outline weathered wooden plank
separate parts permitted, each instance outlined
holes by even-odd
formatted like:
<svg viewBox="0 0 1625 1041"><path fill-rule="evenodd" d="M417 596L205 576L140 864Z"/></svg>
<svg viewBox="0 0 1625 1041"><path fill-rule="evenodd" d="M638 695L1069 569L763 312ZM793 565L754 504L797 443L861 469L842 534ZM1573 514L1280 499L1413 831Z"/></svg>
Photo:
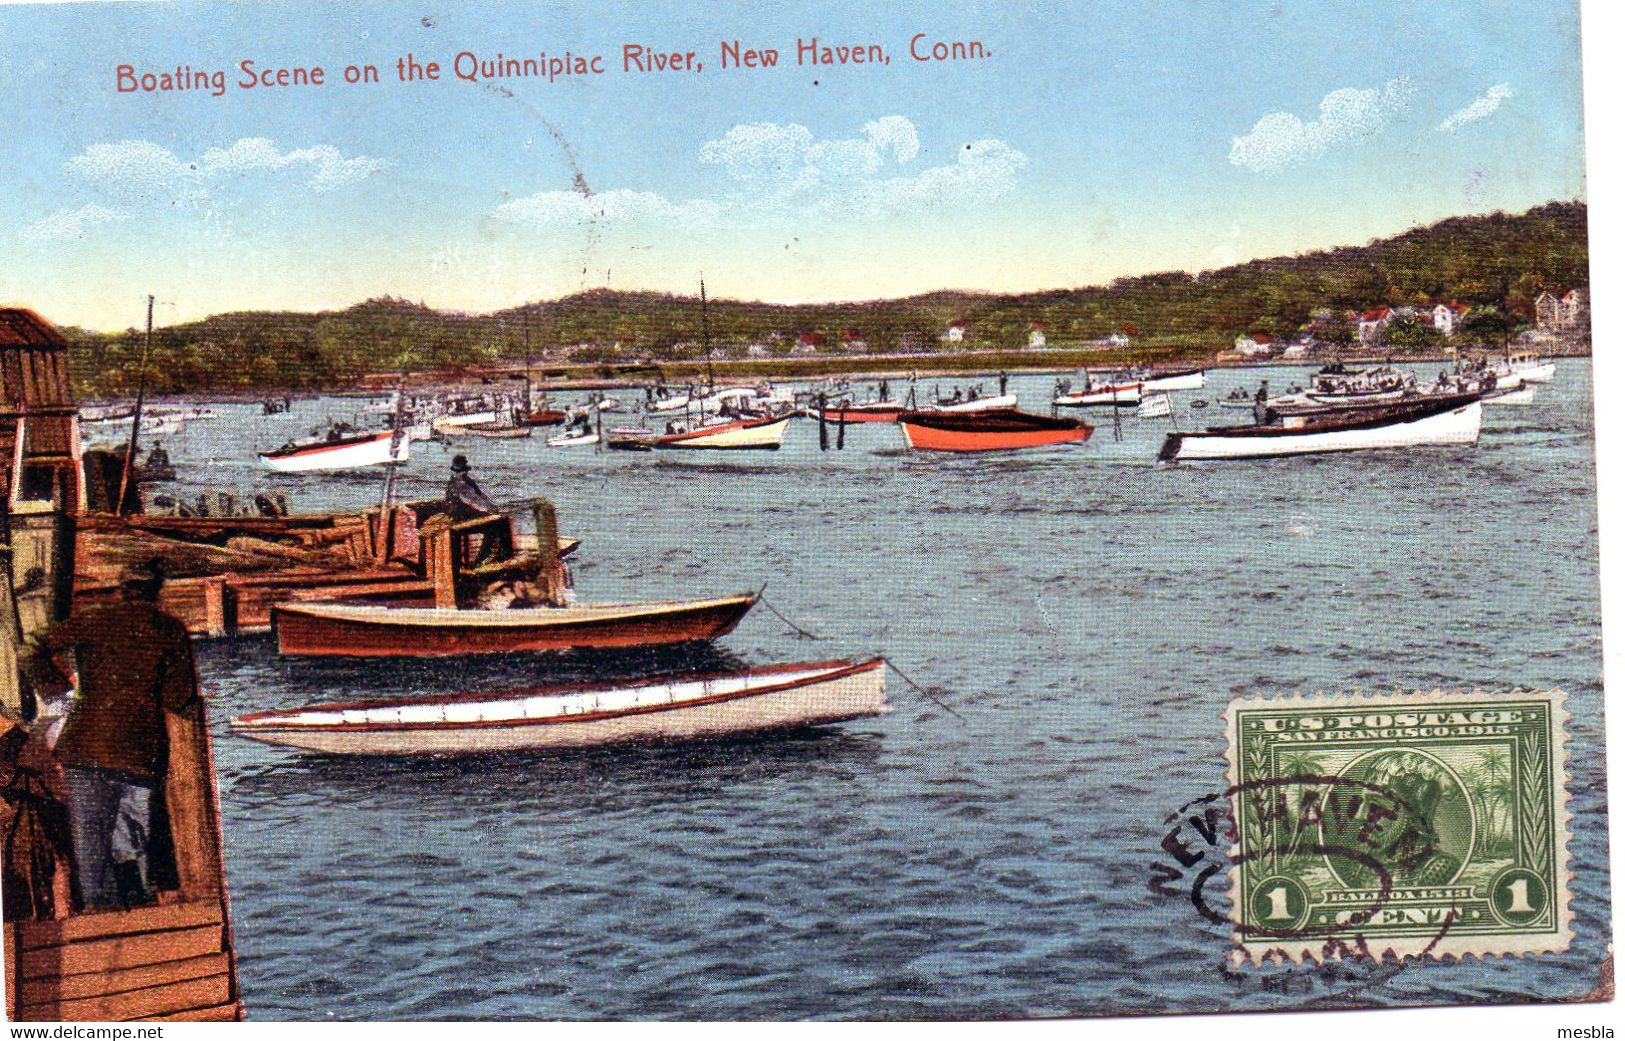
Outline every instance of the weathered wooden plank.
<svg viewBox="0 0 1625 1041"><path fill-rule="evenodd" d="M187 928L223 922L222 908L219 900L194 900L140 907L127 910L113 910L84 913L61 919L18 922L21 944L23 950L33 950L80 940L102 939L125 935Z"/></svg>
<svg viewBox="0 0 1625 1041"><path fill-rule="evenodd" d="M103 996L229 973L230 965L226 954L220 953L121 969L73 974L58 978L34 981L30 986L30 1000L36 1002L50 1000L43 995L49 990L54 990L56 999L71 1000Z"/></svg>
<svg viewBox="0 0 1625 1041"><path fill-rule="evenodd" d="M133 991L84 999L50 1001L37 1004L24 1003L20 1010L21 1018L32 1021L51 1020L74 1021L125 1021L138 1018L158 1016L217 1006L232 999L230 979L226 973Z"/></svg>
<svg viewBox="0 0 1625 1041"><path fill-rule="evenodd" d="M241 1001L233 1001L228 1003L210 1007L184 1010L157 1016L143 1017L143 1021L202 1022L236 1022L244 1019Z"/></svg>
<svg viewBox="0 0 1625 1041"><path fill-rule="evenodd" d="M172 930L85 941L21 952L20 971L26 996L28 981L82 973L119 969L220 953L224 948L222 925L216 924L187 929Z"/></svg>

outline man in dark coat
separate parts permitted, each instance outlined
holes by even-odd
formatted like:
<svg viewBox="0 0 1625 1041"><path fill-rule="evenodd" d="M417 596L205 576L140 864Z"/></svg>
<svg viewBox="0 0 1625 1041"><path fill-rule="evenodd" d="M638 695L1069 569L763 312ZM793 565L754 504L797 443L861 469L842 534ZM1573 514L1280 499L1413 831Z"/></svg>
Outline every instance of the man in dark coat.
<svg viewBox="0 0 1625 1041"><path fill-rule="evenodd" d="M462 521L503 512L498 505L485 494L470 475L471 468L465 455L457 454L451 462L452 475L448 483L445 496L446 511L453 521ZM505 522L483 535L477 563L506 559L513 555L511 528Z"/></svg>
<svg viewBox="0 0 1625 1041"><path fill-rule="evenodd" d="M159 608L156 602L163 580L161 561L154 561L125 573L118 600L79 611L32 640L22 662L37 690L64 692L71 686L55 660L60 653L74 652L78 687L55 750L64 772L70 809L77 899L83 910L150 903L154 892L147 868L154 793L161 792L169 764L168 713L202 715L192 651L185 625Z"/></svg>

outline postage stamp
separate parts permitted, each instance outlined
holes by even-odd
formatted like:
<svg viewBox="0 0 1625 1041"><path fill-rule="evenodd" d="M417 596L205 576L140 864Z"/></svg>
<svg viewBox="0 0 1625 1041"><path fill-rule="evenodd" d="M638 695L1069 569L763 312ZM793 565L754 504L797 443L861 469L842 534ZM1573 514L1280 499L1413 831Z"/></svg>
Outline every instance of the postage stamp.
<svg viewBox="0 0 1625 1041"><path fill-rule="evenodd" d="M1568 881L1566 761L1561 691L1239 699L1226 712L1235 827L1230 897L1238 955L1259 959L1338 955L1459 957L1548 953L1566 950L1571 938Z"/></svg>

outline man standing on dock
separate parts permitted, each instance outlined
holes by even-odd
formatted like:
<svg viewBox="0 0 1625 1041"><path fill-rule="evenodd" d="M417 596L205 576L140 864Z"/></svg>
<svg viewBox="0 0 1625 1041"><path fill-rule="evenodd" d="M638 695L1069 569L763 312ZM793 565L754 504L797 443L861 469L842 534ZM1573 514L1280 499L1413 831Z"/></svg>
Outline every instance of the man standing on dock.
<svg viewBox="0 0 1625 1041"><path fill-rule="evenodd" d="M37 690L56 693L72 688L54 658L72 650L77 671L77 690L55 749L65 775L71 819L75 891L82 910L151 903L154 893L148 859L153 795L165 782L169 763L168 714L192 714L201 725L201 708L190 641L184 625L156 605L163 582L162 561L154 560L124 573L119 600L79 611L32 640L22 664Z"/></svg>

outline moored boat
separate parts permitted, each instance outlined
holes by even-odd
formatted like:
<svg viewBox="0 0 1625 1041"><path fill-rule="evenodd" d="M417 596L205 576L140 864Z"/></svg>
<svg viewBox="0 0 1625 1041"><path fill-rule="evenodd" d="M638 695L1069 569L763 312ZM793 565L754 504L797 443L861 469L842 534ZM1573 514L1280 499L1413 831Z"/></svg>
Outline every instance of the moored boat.
<svg viewBox="0 0 1625 1041"><path fill-rule="evenodd" d="M582 431L576 427L564 433L547 438L546 443L548 447L584 447L598 444L601 436L593 430Z"/></svg>
<svg viewBox="0 0 1625 1041"><path fill-rule="evenodd" d="M1478 439L1483 406L1478 394L1421 397L1405 401L1343 409L1328 409L1297 415L1278 416L1266 424L1210 428L1202 432L1168 434L1158 456L1161 461L1177 461L1252 458L1428 445L1471 444Z"/></svg>
<svg viewBox="0 0 1625 1041"><path fill-rule="evenodd" d="M270 452L258 453L263 466L275 472L297 472L323 470L351 469L409 460L412 438L387 430L289 444Z"/></svg>
<svg viewBox="0 0 1625 1041"><path fill-rule="evenodd" d="M907 446L917 450L964 452L996 451L1030 448L1088 440L1093 428L1083 421L1039 415L1009 409L996 412L964 414L946 414L939 412L905 412L899 418Z"/></svg>
<svg viewBox="0 0 1625 1041"><path fill-rule="evenodd" d="M490 424L471 424L453 428L453 435L465 435L499 439L528 438L533 434L529 427L495 423Z"/></svg>
<svg viewBox="0 0 1625 1041"><path fill-rule="evenodd" d="M630 451L651 451L658 436L655 432L647 428L622 427L610 429L604 440L606 448L613 450Z"/></svg>
<svg viewBox="0 0 1625 1041"><path fill-rule="evenodd" d="M283 654L314 656L418 657L525 651L548 651L581 648L632 647L711 640L729 633L758 600L754 593L736 596L699 600L464 611L450 608L396 608L370 605L284 603L272 608L272 622Z"/></svg>
<svg viewBox="0 0 1625 1041"><path fill-rule="evenodd" d="M1138 381L1131 383L1091 384L1080 390L1074 391L1069 388L1059 389L1052 402L1056 407L1134 407L1140 404L1144 388Z"/></svg>
<svg viewBox="0 0 1625 1041"><path fill-rule="evenodd" d="M919 411L927 413L958 413L963 414L1002 411L1015 409L1019 403L1016 394L1000 394L969 398L962 400L940 399L934 404L922 407Z"/></svg>
<svg viewBox="0 0 1625 1041"><path fill-rule="evenodd" d="M1093 378L1110 383L1140 383L1144 392L1197 390L1206 387L1206 370L1199 368L1171 370L1158 370L1150 368L1139 368L1126 371L1089 370L1088 374Z"/></svg>
<svg viewBox="0 0 1625 1041"><path fill-rule="evenodd" d="M829 406L823 409L813 408L812 413L815 418L821 418L827 422L858 423L887 423L896 422L897 418L907 408L903 402L894 400L878 400L854 403L841 403Z"/></svg>
<svg viewBox="0 0 1625 1041"><path fill-rule="evenodd" d="M381 699L249 714L231 722L234 733L262 742L324 753L371 755L461 754L675 741L830 724L886 712L883 659L858 663L841 661L780 665L722 674L654 677L633 682L546 687L526 690L405 699Z"/></svg>
<svg viewBox="0 0 1625 1041"><path fill-rule="evenodd" d="M1532 384L1526 384L1520 381L1504 388L1499 387L1484 394L1483 399L1485 405L1519 406L1532 404L1536 398L1537 386Z"/></svg>
<svg viewBox="0 0 1625 1041"><path fill-rule="evenodd" d="M784 435L792 417L785 415L712 422L686 429L682 423L673 424L669 432L655 438L651 447L662 449L758 450L776 450L781 446Z"/></svg>

